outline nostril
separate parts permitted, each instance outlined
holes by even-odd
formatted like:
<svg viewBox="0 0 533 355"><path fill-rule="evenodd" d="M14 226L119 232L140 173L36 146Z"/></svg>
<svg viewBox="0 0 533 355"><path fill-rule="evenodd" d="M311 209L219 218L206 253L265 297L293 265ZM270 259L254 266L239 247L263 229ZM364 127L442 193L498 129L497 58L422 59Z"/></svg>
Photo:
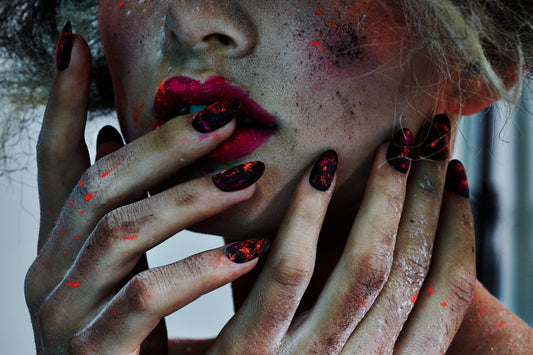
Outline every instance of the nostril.
<svg viewBox="0 0 533 355"><path fill-rule="evenodd" d="M226 35L218 33L214 33L216 34L211 34L205 37L204 37L203 41L206 43L213 41L213 42L217 42L222 45L225 46L229 47L234 48L237 46L236 42L230 37Z"/></svg>

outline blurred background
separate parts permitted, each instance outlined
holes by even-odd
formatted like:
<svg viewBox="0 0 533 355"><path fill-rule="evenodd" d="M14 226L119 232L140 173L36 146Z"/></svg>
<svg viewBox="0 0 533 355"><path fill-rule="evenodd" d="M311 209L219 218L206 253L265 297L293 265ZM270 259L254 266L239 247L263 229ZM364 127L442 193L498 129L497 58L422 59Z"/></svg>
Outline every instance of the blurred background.
<svg viewBox="0 0 533 355"><path fill-rule="evenodd" d="M511 110L507 105L498 104L483 113L463 119L459 129L455 156L464 163L469 177L472 203L476 217L478 269L478 277L491 292L529 324L533 325L533 201L533 128L532 91L528 85L524 90L523 98L517 108ZM40 126L35 123L29 123L16 147L12 147L12 155L17 157L17 165L11 172L0 170L0 223L2 236L0 240L0 281L3 286L0 307L0 354L34 354L33 336L29 316L25 305L23 287L25 273L36 254L39 212L36 184L35 145ZM167 324L170 336L191 337L214 337L232 315L232 307L229 285L201 298L168 318ZM183 232L151 251L148 256L150 266L167 264L204 250L221 246L223 241L219 237ZM118 128L112 116L89 121L86 137L90 152L94 152L97 132L104 125L110 124ZM0 119L10 119L5 115L0 115Z"/></svg>

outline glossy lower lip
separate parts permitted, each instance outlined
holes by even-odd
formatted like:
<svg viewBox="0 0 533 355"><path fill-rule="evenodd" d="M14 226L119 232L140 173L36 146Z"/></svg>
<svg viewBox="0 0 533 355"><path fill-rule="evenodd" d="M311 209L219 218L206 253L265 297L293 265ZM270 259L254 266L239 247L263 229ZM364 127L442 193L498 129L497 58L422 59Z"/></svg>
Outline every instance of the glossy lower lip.
<svg viewBox="0 0 533 355"><path fill-rule="evenodd" d="M250 154L261 146L264 145L275 132L273 129L266 129L240 128L238 126L233 135L229 139L225 141L216 149L209 154L206 158L209 163L223 164L243 157Z"/></svg>
<svg viewBox="0 0 533 355"><path fill-rule="evenodd" d="M188 77L181 76L177 76L162 82L160 85L153 104L153 113L157 120L168 120L177 116L180 110L186 105L209 105L215 102L225 99L238 98L241 102L241 108L240 113L245 116L264 124L269 127L276 128L276 118L264 109L250 97L248 92L231 84L228 79L218 76L211 76L203 83Z"/></svg>
<svg viewBox="0 0 533 355"><path fill-rule="evenodd" d="M258 128L240 127L237 118L237 128L232 136L206 157L208 162L223 164L246 156L265 144L276 131L276 118L264 109L250 97L248 92L231 84L226 78L218 76L209 77L204 83L188 77L178 76L162 82L156 95L153 106L153 113L157 120L165 121L175 117L185 105L208 105L224 99L236 98L241 101L241 109L239 114L263 124L264 128Z"/></svg>

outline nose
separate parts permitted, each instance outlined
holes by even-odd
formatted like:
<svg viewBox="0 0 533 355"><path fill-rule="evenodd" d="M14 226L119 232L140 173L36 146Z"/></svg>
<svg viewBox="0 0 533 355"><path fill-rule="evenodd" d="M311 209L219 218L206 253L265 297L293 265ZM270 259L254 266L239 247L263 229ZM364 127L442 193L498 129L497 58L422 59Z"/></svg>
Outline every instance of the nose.
<svg viewBox="0 0 533 355"><path fill-rule="evenodd" d="M169 0L168 11L166 21L166 33L170 40L176 42L182 49L197 54L214 54L232 58L240 58L252 53L257 43L257 31L251 19L242 7L238 5L236 1L220 0Z"/></svg>

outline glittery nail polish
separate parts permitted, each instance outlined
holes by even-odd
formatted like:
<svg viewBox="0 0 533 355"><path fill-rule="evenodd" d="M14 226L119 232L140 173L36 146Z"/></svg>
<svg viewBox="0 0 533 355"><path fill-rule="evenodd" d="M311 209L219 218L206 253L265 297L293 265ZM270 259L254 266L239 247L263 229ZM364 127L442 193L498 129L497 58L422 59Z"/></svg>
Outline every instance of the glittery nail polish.
<svg viewBox="0 0 533 355"><path fill-rule="evenodd" d="M460 195L466 198L469 198L469 187L466 172L463 166L460 161L456 160L452 160L448 165L446 177L446 181L445 185L447 189Z"/></svg>
<svg viewBox="0 0 533 355"><path fill-rule="evenodd" d="M389 145L386 156L388 162L391 167L404 174L408 172L410 166L412 155L414 140L412 132L408 129L400 129L394 136L392 141Z"/></svg>
<svg viewBox="0 0 533 355"><path fill-rule="evenodd" d="M192 126L198 131L202 133L210 132L216 130L229 122L234 118L236 113L240 110L241 104L240 100L235 98L224 100L215 103L196 113L192 119Z"/></svg>
<svg viewBox="0 0 533 355"><path fill-rule="evenodd" d="M233 167L218 174L212 177L214 183L221 191L229 192L241 190L253 184L263 175L266 166L261 162L255 161L253 162L245 163L241 165Z"/></svg>
<svg viewBox="0 0 533 355"><path fill-rule="evenodd" d="M70 21L67 21L62 30L60 35L56 49L56 66L57 70L62 71L68 68L70 62L73 43L73 37L71 25Z"/></svg>
<svg viewBox="0 0 533 355"><path fill-rule="evenodd" d="M245 263L250 261L265 254L269 250L270 242L266 239L262 238L260 239L250 239L245 241L233 243L228 245L224 249L224 253L232 262L237 263Z"/></svg>
<svg viewBox="0 0 533 355"><path fill-rule="evenodd" d="M450 133L450 120L445 114L438 114L422 132L422 136L423 142L421 143L420 154L421 157L437 161L441 161L447 158L449 149Z"/></svg>
<svg viewBox="0 0 533 355"><path fill-rule="evenodd" d="M331 185L333 178L337 168L338 161L338 157L335 151L329 150L322 154L315 164L311 172L309 181L311 185L315 188L320 191L327 191Z"/></svg>

